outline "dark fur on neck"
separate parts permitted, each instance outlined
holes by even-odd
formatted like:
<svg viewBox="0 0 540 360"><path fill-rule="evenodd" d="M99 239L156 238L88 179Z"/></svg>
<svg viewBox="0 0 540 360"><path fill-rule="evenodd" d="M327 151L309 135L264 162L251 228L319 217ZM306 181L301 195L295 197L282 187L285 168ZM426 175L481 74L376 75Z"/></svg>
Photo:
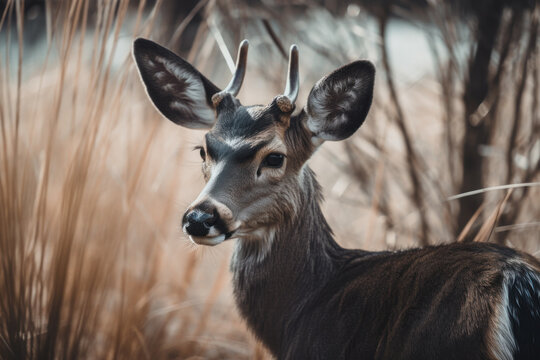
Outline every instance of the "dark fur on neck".
<svg viewBox="0 0 540 360"><path fill-rule="evenodd" d="M260 244L257 239L239 240L236 247L231 268L234 273L234 291L237 303L242 314L259 339L263 341L275 355L281 352L280 346L287 335L287 330L295 320L295 316L309 299L305 295L318 292L328 281L348 257L362 252L345 250L334 241L332 232L323 215L319 205L322 198L320 187L312 171L308 167L304 168L302 192L299 205L302 210L273 233L271 239L266 239L270 244Z"/></svg>

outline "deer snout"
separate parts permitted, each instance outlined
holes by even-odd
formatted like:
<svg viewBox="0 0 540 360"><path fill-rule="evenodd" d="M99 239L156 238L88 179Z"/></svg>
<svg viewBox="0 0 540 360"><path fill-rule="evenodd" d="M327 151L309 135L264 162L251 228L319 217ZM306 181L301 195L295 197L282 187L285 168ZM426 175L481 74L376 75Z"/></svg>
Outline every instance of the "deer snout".
<svg viewBox="0 0 540 360"><path fill-rule="evenodd" d="M184 233L189 236L192 241L198 244L209 245L217 245L231 236L233 231L229 230L230 226L230 211L224 205L208 199L200 203L189 208L184 215L182 225Z"/></svg>
<svg viewBox="0 0 540 360"><path fill-rule="evenodd" d="M188 235L197 236L207 236L209 232L212 227L216 222L219 216L215 208L211 213L195 209L197 210L187 211L184 217L183 226Z"/></svg>

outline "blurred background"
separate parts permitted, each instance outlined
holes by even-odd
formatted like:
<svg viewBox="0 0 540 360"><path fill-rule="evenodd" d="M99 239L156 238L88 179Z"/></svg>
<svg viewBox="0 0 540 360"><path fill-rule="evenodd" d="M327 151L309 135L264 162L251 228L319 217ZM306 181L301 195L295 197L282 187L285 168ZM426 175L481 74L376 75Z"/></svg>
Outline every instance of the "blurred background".
<svg viewBox="0 0 540 360"><path fill-rule="evenodd" d="M458 241L491 241L540 255L540 145L539 34L540 6L535 0L391 0L377 1L295 0L184 0L99 0L45 1L1 0L0 9L0 359L264 359L271 357L249 332L234 307L228 266L233 244L226 243L214 248L195 247L181 234L181 214L203 187L199 155L191 149L200 143L204 132L186 130L161 117L146 96L130 55L133 38L147 37L179 53L221 88L227 84L238 44L245 38L250 39L247 76L238 98L245 104L266 104L284 89L287 64L286 51L293 42L299 45L301 90L296 108L301 109L314 82L335 69L357 59L370 59L377 67L375 98L370 114L361 130L346 142L326 143L310 161L325 191L324 211L341 246L371 250L396 249Z"/></svg>

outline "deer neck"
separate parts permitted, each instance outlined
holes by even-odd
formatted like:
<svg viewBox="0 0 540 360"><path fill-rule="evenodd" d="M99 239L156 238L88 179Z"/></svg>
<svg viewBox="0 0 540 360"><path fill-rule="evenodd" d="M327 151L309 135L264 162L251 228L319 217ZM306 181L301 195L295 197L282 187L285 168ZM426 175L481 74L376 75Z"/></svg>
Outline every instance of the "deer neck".
<svg viewBox="0 0 540 360"><path fill-rule="evenodd" d="M238 239L231 264L233 275L235 297L240 311L256 334L266 345L276 353L288 321L294 321L294 315L309 299L309 295L313 294L329 280L344 259L347 251L340 247L333 238L332 232L323 215L319 204L322 197L319 186L312 171L306 165L300 177L302 191L299 198L300 211L290 217L291 221L286 222L276 230L261 232L259 239Z"/></svg>

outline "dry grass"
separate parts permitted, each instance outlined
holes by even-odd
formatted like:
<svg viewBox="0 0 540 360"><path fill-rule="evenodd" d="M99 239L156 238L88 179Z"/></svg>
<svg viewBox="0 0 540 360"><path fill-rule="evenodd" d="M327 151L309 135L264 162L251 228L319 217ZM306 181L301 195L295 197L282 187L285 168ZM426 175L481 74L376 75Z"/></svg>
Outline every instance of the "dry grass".
<svg viewBox="0 0 540 360"><path fill-rule="evenodd" d="M0 25L4 52L0 59L0 294L0 355L1 359L107 358L216 358L268 358L264 349L255 342L234 310L228 268L231 243L212 249L193 248L182 236L179 227L182 211L203 185L197 156L190 151L203 134L184 130L162 119L146 99L128 51L135 35L178 39L188 24L181 19L172 30L162 25L164 2L99 1L75 0L61 6L53 1L47 2L46 52L25 54L23 1L8 1ZM372 249L417 245L419 223L417 203L410 201L409 159L389 103L388 90L380 80L376 102L363 133L345 144L327 144L312 160L327 194L325 209L342 245ZM244 103L264 103L281 90L285 75L285 63L268 26L285 45L299 41L303 76L300 98L305 99L312 84L323 74L352 59L379 54L379 38L358 25L358 19L337 17L325 11L310 11L295 24L296 12L282 12L282 21L258 23L248 7L229 12L229 2L207 1L197 9L205 15L187 57L221 86L229 79L216 38L231 48L244 36L251 39L250 65L241 97ZM456 206L446 198L456 193L430 180L449 170L440 164L440 139L444 137L444 122L430 122L444 117L444 105L440 105L441 88L430 77L412 85L395 83L409 127L424 129L412 133L412 145L422 156L420 183L426 184L421 212L426 215L430 236L450 242ZM499 232L516 232L525 240L514 245L532 252L540 250L537 236L538 206L538 187L531 188L526 198L523 222L532 226L501 228ZM491 236L511 193L498 192L484 208L485 219L478 235L483 241ZM316 24L320 32L310 37L300 31Z"/></svg>
<svg viewBox="0 0 540 360"><path fill-rule="evenodd" d="M0 298L0 357L7 359L40 358L183 358L204 353L206 358L251 358L256 347L232 309L230 290L223 292L223 286L228 283L227 248L220 254L202 254L181 241L178 223L183 206L197 190L192 184L199 183L198 166L186 152L191 146L189 135L171 131L171 125L162 120L145 98L129 54L129 47L135 34L149 33L158 11L128 8L128 1L104 2L96 17L88 16L90 1L74 1L69 6L48 8L50 18L48 51L38 61L40 69L37 74L25 73L24 53L15 64L3 55L1 66L1 128L2 142L0 182L0 266L0 292L5 295ZM15 12L18 29L24 26L20 2L11 2L5 12ZM3 36L16 36L15 28L4 22ZM182 188L186 200L178 196ZM16 45L7 49L23 49Z"/></svg>

